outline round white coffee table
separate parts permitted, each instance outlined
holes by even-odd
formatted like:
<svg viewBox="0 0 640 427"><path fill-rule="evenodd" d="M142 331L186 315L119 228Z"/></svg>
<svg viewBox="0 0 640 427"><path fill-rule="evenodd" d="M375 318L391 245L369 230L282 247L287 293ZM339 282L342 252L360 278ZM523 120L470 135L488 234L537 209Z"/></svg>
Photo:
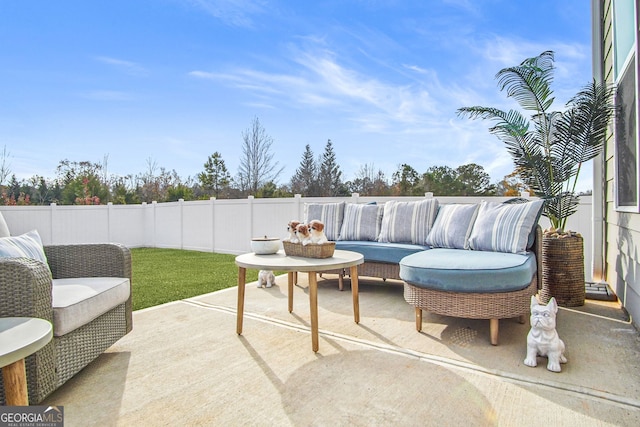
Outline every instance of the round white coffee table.
<svg viewBox="0 0 640 427"><path fill-rule="evenodd" d="M312 351L317 352L319 348L318 331L317 286L317 273L346 268L350 268L351 283L354 315L354 322L359 323L358 275L356 266L365 262L362 254L350 251L335 250L332 257L323 259L302 257L286 256L284 251L269 255L257 255L253 253L249 253L237 256L234 263L239 266L238 283L237 326L237 334L242 335L245 287L246 283L246 269L288 271L288 306L289 312L293 312L293 296L294 272L308 272L312 345Z"/></svg>
<svg viewBox="0 0 640 427"><path fill-rule="evenodd" d="M43 319L22 317L0 318L0 365L2 369L5 392L6 406L24 406L28 405L27 383L24 359L42 348L51 340L53 335L51 323Z"/></svg>

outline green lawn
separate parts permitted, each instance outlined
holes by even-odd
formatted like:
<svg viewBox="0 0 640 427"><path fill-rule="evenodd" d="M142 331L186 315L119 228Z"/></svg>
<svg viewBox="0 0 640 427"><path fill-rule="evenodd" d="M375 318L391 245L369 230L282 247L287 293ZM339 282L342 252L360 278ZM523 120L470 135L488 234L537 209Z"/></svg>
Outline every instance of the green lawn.
<svg viewBox="0 0 640 427"><path fill-rule="evenodd" d="M235 255L202 252L173 249L141 248L134 248L130 250L132 254L133 309L136 310L207 293L237 285L237 279L238 269L234 262ZM257 280L258 270L247 270L247 282Z"/></svg>

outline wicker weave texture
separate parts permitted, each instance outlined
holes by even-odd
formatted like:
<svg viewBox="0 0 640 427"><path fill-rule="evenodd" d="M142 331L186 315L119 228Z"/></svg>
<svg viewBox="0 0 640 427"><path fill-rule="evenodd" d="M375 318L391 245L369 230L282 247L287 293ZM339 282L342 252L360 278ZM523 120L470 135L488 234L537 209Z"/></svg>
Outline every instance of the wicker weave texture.
<svg viewBox="0 0 640 427"><path fill-rule="evenodd" d="M93 321L55 340L57 358L58 388L101 354L119 339L126 334L125 304L121 304Z"/></svg>
<svg viewBox="0 0 640 427"><path fill-rule="evenodd" d="M123 277L131 279L131 253L125 246L117 244L74 244L72 245L49 245L44 248L51 271L54 278L95 277Z"/></svg>
<svg viewBox="0 0 640 427"><path fill-rule="evenodd" d="M45 265L35 260L24 258L0 258L0 317L33 317L40 318L53 322L53 311L51 301L51 279L49 271ZM25 358L29 398L30 402L38 402L42 400L56 388L57 378L55 371L55 355L54 346L52 341L35 354ZM0 404L5 405L4 385L2 377L0 374Z"/></svg>
<svg viewBox="0 0 640 427"><path fill-rule="evenodd" d="M358 266L358 275L360 276L373 277L385 279L393 279L400 280L399 273L399 264L384 263L376 262L366 262Z"/></svg>
<svg viewBox="0 0 640 427"><path fill-rule="evenodd" d="M335 242L329 242L322 244L311 244L303 245L299 243L294 243L283 241L283 247L286 255L320 259L333 257L335 249Z"/></svg>
<svg viewBox="0 0 640 427"><path fill-rule="evenodd" d="M542 240L543 280L540 296L541 302L546 303L554 296L559 306L566 307L584 306L586 294L584 270L584 258L583 237L575 236L562 239L544 236Z"/></svg>
<svg viewBox="0 0 640 427"><path fill-rule="evenodd" d="M48 268L42 263L28 258L0 258L0 317L35 317L42 318L51 322L53 319L51 277Z"/></svg>
<svg viewBox="0 0 640 427"><path fill-rule="evenodd" d="M528 313L530 309L530 298L537 293L537 277L534 277L529 286L522 290L512 292L494 293L460 293L428 289L415 286L405 282L404 293L405 300L412 306L437 314L454 317L477 319L496 319L516 317Z"/></svg>

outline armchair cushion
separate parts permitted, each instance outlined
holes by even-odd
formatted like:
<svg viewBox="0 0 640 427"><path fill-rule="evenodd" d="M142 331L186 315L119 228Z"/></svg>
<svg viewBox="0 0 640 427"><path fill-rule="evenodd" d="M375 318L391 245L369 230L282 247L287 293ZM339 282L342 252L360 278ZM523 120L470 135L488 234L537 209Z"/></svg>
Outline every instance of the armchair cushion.
<svg viewBox="0 0 640 427"><path fill-rule="evenodd" d="M54 279L52 286L52 295L54 336L62 336L88 323L117 306L127 301L130 294L130 282L128 278L110 277L94 277L90 278L80 278Z"/></svg>

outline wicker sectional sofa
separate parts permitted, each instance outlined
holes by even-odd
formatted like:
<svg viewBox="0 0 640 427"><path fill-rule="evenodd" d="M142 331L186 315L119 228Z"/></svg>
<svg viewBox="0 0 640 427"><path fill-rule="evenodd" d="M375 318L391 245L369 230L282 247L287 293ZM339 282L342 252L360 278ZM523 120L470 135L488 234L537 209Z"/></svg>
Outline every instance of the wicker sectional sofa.
<svg viewBox="0 0 640 427"><path fill-rule="evenodd" d="M0 317L38 317L52 322L54 336L51 342L34 354L26 358L27 384L30 404L37 404L72 377L132 329L131 280L131 255L127 248L118 244L96 244L54 245L37 248L41 243L36 231L19 236L7 236L0 238ZM7 250L7 246L25 248L26 254L12 253L12 249ZM0 404L4 404L4 385L0 375ZM0 232L7 227L0 214ZM29 248L35 252L29 254Z"/></svg>
<svg viewBox="0 0 640 427"><path fill-rule="evenodd" d="M447 316L490 320L490 340L493 345L498 345L499 319L517 317L523 322L529 310L531 296L536 294L541 286L541 256L540 251L541 231L538 222L544 202L538 200L525 203L520 198L503 203L483 202L476 204L439 204L436 198L410 202L387 201L384 205L368 205L344 203L314 204L306 207L306 218L323 220L328 239L336 241L336 249L355 251L364 254L365 262L357 268L359 275L387 279L396 279L404 281L404 299L415 308L416 328L419 332L422 327L422 310Z"/></svg>

